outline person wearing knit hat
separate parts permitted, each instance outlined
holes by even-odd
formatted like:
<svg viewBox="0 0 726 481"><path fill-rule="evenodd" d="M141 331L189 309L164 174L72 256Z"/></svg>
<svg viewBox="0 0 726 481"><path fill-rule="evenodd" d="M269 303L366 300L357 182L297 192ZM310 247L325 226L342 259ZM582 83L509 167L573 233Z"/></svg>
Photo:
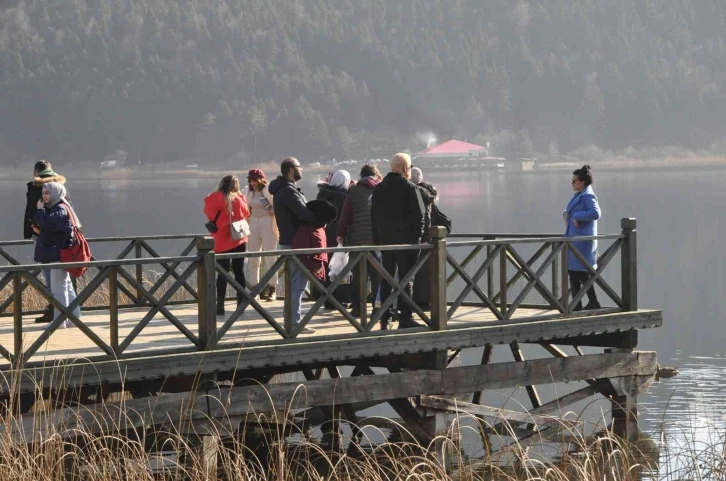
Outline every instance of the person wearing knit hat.
<svg viewBox="0 0 726 481"><path fill-rule="evenodd" d="M279 234L273 208L273 196L269 193L267 179L263 171L259 169L250 169L247 178L248 182L242 191L248 202L251 214L249 221L251 234L248 238L248 252L271 251L277 248ZM278 259L274 256L265 256L263 257L249 257L250 282L253 287L259 283L260 277L260 265L263 258L268 271ZM271 302L276 300L276 288L278 281L278 276L275 272L268 285L261 292L260 297Z"/></svg>
<svg viewBox="0 0 726 481"><path fill-rule="evenodd" d="M66 178L54 172L49 161L45 160L35 162L33 170L33 179L27 183L26 204L23 222L23 238L37 240L37 235L33 231L32 226L34 222L34 217L41 204L42 208L42 189L44 184L50 182L56 182L62 184L66 183ZM38 323L47 323L54 319L54 310L52 305L48 303L42 315L34 321ZM50 288L50 270L44 268L42 271L46 285Z"/></svg>

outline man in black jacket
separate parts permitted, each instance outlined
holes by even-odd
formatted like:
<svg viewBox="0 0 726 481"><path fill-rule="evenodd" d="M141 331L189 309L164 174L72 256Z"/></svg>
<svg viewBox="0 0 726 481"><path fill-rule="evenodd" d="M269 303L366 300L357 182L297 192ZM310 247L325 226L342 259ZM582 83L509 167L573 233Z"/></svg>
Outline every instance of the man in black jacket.
<svg viewBox="0 0 726 481"><path fill-rule="evenodd" d="M316 219L313 213L306 206L306 198L297 183L302 177L302 167L295 157L286 157L281 164L281 175L270 183L268 189L273 196L273 207L279 232L279 247L284 250L292 249L293 239L298 227L302 224L316 224ZM293 264L290 268L290 274L294 292L299 292L305 289L308 277ZM301 319L300 305L302 300L293 297L292 316L291 322L296 325ZM301 333L315 333L312 328L304 328ZM286 297L285 302L289 302Z"/></svg>
<svg viewBox="0 0 726 481"><path fill-rule="evenodd" d="M409 154L397 153L391 161L391 171L373 191L371 202L371 219L373 230L373 240L376 245L405 244L419 244L423 235L425 210L419 189L409 181L411 170L411 160ZM383 265L391 276L395 277L397 269L400 280L413 268L418 259L420 251L416 250L382 252ZM411 306L399 298L398 305L400 311L399 328L420 327L413 319ZM392 288L384 279L381 284L381 300L384 301L390 295ZM391 308L381 316L381 328L386 330L393 310ZM408 281L403 290L408 296L412 295L413 281Z"/></svg>
<svg viewBox="0 0 726 481"><path fill-rule="evenodd" d="M52 170L51 163L45 160L40 160L34 164L33 180L27 183L26 204L23 222L23 239L31 239L35 235L32 229L33 220L35 215L38 210L38 205L42 197L42 191L44 183L53 182L58 182L65 185L66 178L56 173ZM54 312L52 304L48 304L42 315L35 320L36 323L46 323L52 321ZM49 281L50 271L44 268L42 272L46 282L46 286L50 287Z"/></svg>

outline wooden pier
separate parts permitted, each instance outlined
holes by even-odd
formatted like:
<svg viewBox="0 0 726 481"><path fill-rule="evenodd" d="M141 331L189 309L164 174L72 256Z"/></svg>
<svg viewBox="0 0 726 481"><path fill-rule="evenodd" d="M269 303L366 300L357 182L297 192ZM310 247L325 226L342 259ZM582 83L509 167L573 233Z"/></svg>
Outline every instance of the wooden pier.
<svg viewBox="0 0 726 481"><path fill-rule="evenodd" d="M388 402L420 441L425 443L446 429L450 413L497 416L531 431L540 417L559 413L572 403L600 394L612 402L613 425L619 434L631 438L637 433L637 395L656 373L656 353L636 351L639 330L661 326L662 312L639 308L637 290L637 235L635 219L623 219L621 233L569 239L557 234L459 234L446 237L443 228L432 228L432 242L422 245L359 247L324 250L349 252L350 260L343 273L375 269L395 288L382 307L408 302L423 328L379 330L378 315L365 308L360 318L353 317L332 294L345 275L326 288L310 275L310 281L325 296L304 302L302 324L291 325L284 301L266 302L255 298L276 271L282 275L277 292L290 293L289 277L283 273L293 265L304 268L298 256L319 251L306 250L214 255L212 238L201 236L165 236L90 239L93 251L109 250L108 260L94 260L80 283L77 300L67 309L57 303L44 286L38 265L18 262L33 248L27 241L0 242L0 255L8 261L0 270L0 365L6 380L0 393L11 408L26 414L39 399L59 401L59 408L42 429L72 431L74 424L97 429L121 411L125 414L123 428L164 425L182 418L200 428L211 423L225 424L231 432L250 412L323 407L329 415L356 421L355 406ZM576 240L598 239L601 257L579 293L568 292L566 257ZM277 258L271 269L263 274L260 286L242 286L215 264L218 258L263 256ZM400 282L389 275L373 255L374 251L416 249L421 255L411 272L399 274ZM485 405L488 390L524 387L531 406L517 414ZM430 274L430 309L422 310L400 288L426 263ZM32 323L40 312L26 309L33 290L43 306L49 299L64 313L48 325ZM215 276L226 275L230 285L225 317L215 315ZM38 420L28 413L11 434L19 442L30 442L38 433ZM604 308L591 311L573 311L590 286L596 285ZM463 349L482 350L480 363L462 366L458 359ZM544 399L536 386L571 383L557 390L557 399ZM122 390L134 396L123 403L97 404ZM509 361L491 362L494 349L507 351ZM280 381L279 374L300 373L300 382ZM71 313L77 304L84 306L80 320ZM315 334L302 334L304 326L314 327ZM238 307L235 299L238 293L247 300ZM174 246L180 254L162 256ZM219 401L210 405L209 392ZM324 310L326 300L336 309ZM65 268L61 263L42 267ZM67 318L74 326L62 328ZM528 351L539 353L525 360Z"/></svg>

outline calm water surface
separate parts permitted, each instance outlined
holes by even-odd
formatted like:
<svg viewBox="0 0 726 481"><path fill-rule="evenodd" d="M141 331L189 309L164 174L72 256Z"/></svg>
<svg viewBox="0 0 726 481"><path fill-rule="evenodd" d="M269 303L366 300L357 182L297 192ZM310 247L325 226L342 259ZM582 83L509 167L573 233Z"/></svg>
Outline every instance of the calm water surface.
<svg viewBox="0 0 726 481"><path fill-rule="evenodd" d="M664 327L640 332L640 349L657 351L661 365L679 367L681 376L652 384L648 395L641 397L645 429L655 434L663 423L674 436L687 432L705 441L716 431L722 431L726 413L724 389L726 358L723 329L726 312L720 298L724 283L724 257L719 239L726 238L726 218L724 214L726 170L616 171L598 172L595 167L595 188L604 214L599 224L600 233L618 233L621 217L636 217L638 221L639 305L644 308L658 308L664 311ZM433 182L440 192L442 210L452 218L456 232L558 232L562 230L561 214L572 194L569 171L542 173L425 173L426 180ZM88 236L183 234L203 232L202 198L216 186L217 179L165 180L161 177L145 180L69 181L67 185ZM0 239L7 240L19 239L25 199L23 182L0 181L0 201L4 207L0 214ZM308 198L314 198L316 176L308 173L302 184ZM467 358L474 361L478 353L470 353Z"/></svg>

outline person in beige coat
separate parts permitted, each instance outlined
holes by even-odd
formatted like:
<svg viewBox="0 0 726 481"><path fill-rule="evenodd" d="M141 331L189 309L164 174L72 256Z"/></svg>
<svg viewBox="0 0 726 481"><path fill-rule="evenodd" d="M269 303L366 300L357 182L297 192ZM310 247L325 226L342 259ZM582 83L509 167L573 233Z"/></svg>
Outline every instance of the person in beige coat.
<svg viewBox="0 0 726 481"><path fill-rule="evenodd" d="M251 234L248 239L248 252L271 251L277 248L279 234L273 208L273 196L268 192L267 181L264 172L258 169L251 169L248 173L248 185L243 189L243 193L247 199L251 213L249 221ZM260 265L263 258L267 269L271 268L276 260L274 256L249 257L250 282L253 287L260 282ZM278 280L277 273L270 280L268 287L261 291L261 298L270 301L276 301L276 288Z"/></svg>

